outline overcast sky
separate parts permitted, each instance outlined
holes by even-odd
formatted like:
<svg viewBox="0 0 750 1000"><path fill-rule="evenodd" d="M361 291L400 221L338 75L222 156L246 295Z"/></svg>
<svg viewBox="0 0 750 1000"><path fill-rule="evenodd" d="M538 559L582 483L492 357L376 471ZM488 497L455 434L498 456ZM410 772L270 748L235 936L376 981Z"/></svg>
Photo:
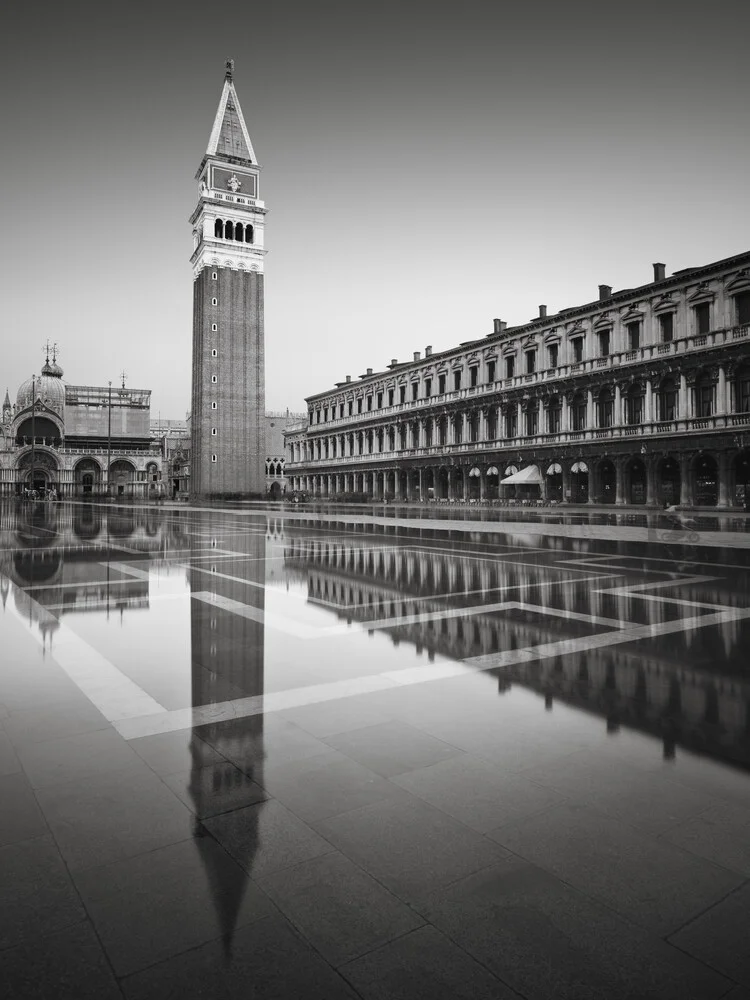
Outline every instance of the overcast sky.
<svg viewBox="0 0 750 1000"><path fill-rule="evenodd" d="M748 5L730 0L665 2L400 2L168 3L72 3L16 4L4 15L0 57L2 135L1 392L40 369L45 339L57 340L67 382L102 385L125 369L128 386L153 389L153 416L183 418L190 404L192 276L190 215L197 202L196 170L205 150L223 83L225 59L234 58L237 91L262 170L260 194L266 203L266 408L302 410L304 397L431 344L436 351L490 332L493 317L524 323L545 303L551 311L595 299L599 282L627 288L650 281L652 261L666 262L667 273L750 250L750 106L747 81Z"/></svg>

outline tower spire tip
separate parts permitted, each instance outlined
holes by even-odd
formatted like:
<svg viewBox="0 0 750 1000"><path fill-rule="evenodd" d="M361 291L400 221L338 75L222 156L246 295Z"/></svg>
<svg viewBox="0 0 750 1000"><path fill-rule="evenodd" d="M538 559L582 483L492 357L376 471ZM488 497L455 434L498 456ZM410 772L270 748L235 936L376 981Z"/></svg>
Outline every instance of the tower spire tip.
<svg viewBox="0 0 750 1000"><path fill-rule="evenodd" d="M226 62L226 79L231 82L233 78L234 64L234 60L229 58Z"/></svg>

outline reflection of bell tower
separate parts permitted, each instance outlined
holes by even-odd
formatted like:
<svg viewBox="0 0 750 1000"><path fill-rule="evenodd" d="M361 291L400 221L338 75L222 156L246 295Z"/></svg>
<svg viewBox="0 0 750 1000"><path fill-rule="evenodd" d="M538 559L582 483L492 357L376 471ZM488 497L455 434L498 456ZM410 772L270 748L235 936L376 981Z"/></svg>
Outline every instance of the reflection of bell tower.
<svg viewBox="0 0 750 1000"><path fill-rule="evenodd" d="M192 705L197 708L242 698L262 696L264 687L264 628L261 623L221 608L221 600L228 599L262 612L264 608L265 558L265 538L261 533L244 534L234 547L240 550L237 560L217 560L215 567L207 562L188 571L191 591L191 641ZM261 782L263 755L263 715L258 714L202 725L194 734L190 749L193 761L189 789L198 814L226 812L232 809L238 772L202 766L201 742L206 742L253 780ZM224 870L215 868L216 853L204 848L208 842L200 822L196 821L196 843L203 860L222 928L225 947L229 948L245 889L244 881L227 882ZM238 859L247 871L251 871L257 832L247 819L245 857ZM217 573L236 579L226 579Z"/></svg>
<svg viewBox="0 0 750 1000"><path fill-rule="evenodd" d="M196 175L199 182L199 203L190 220L193 228L194 250L191 260L194 276L191 492L198 497L230 492L261 495L265 493L264 354L264 280L263 276L265 205L259 198L259 169L233 82L233 63L229 60L220 101L207 149Z"/></svg>

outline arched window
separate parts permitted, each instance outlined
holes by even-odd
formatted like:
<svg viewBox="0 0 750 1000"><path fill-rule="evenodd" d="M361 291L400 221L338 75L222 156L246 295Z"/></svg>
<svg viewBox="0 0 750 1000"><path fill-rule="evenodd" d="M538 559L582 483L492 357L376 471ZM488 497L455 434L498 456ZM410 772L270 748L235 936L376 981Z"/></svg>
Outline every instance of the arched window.
<svg viewBox="0 0 750 1000"><path fill-rule="evenodd" d="M253 226L248 224L249 225L245 225L245 242L251 245L254 241L254 231Z"/></svg>
<svg viewBox="0 0 750 1000"><path fill-rule="evenodd" d="M225 238L231 241L234 237L234 230L232 221L227 221L225 225Z"/></svg>
<svg viewBox="0 0 750 1000"><path fill-rule="evenodd" d="M607 386L600 391L598 399L598 427L605 428L611 427L613 423L614 405L614 399L612 389Z"/></svg>
<svg viewBox="0 0 750 1000"><path fill-rule="evenodd" d="M659 420L664 421L670 421L676 419L677 413L677 406L678 390L675 381L670 377L663 380L659 389Z"/></svg>
<svg viewBox="0 0 750 1000"><path fill-rule="evenodd" d="M628 425L640 425L643 421L643 388L639 385L634 383L627 391L625 398L625 420Z"/></svg>
<svg viewBox="0 0 750 1000"><path fill-rule="evenodd" d="M695 391L696 416L701 417L708 417L712 416L714 409L714 384L710 373L704 370L696 380Z"/></svg>
<svg viewBox="0 0 750 1000"><path fill-rule="evenodd" d="M587 400L585 395L581 392L575 394L572 403L573 431L582 431L586 429L587 423Z"/></svg>
<svg viewBox="0 0 750 1000"><path fill-rule="evenodd" d="M547 409L547 433L559 433L561 428L561 402L559 396L555 396L550 399Z"/></svg>
<svg viewBox="0 0 750 1000"><path fill-rule="evenodd" d="M746 366L738 371L735 390L735 412L744 413L750 412L750 367Z"/></svg>
<svg viewBox="0 0 750 1000"><path fill-rule="evenodd" d="M214 232L216 238L223 238L223 222L220 218L215 221Z"/></svg>

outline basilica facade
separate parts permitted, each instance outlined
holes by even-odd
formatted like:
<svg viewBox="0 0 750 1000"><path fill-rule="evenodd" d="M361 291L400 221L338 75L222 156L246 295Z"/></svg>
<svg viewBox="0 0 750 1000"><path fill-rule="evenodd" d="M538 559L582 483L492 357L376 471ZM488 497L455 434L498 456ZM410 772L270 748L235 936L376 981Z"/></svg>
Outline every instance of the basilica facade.
<svg viewBox="0 0 750 1000"><path fill-rule="evenodd" d="M600 284L597 300L548 315L544 305L530 322L513 328L497 318L489 335L434 354L430 346L406 362L393 359L386 369L346 378L330 389L307 397L308 419L287 430L287 477L292 488L327 497L359 495L400 500L499 501L520 497L546 502L664 505L727 508L742 506L750 499L750 252L668 275L663 264L653 264L653 280L639 287L617 291Z"/></svg>
<svg viewBox="0 0 750 1000"><path fill-rule="evenodd" d="M0 496L22 496L26 490L47 491L54 489L59 497L108 495L125 499L143 499L156 494L160 488L162 467L162 449L150 436L150 405L151 391L108 386L104 387L72 385L63 381L63 372L54 355L47 357L39 375L32 376L19 386L14 404L7 389L3 405L0 439Z"/></svg>

